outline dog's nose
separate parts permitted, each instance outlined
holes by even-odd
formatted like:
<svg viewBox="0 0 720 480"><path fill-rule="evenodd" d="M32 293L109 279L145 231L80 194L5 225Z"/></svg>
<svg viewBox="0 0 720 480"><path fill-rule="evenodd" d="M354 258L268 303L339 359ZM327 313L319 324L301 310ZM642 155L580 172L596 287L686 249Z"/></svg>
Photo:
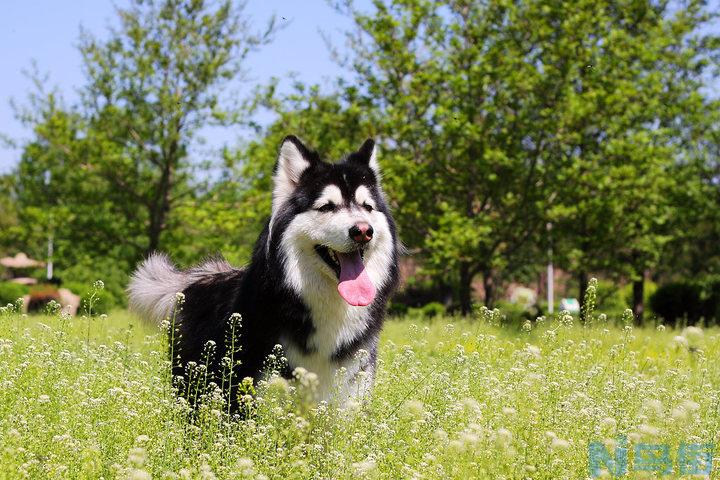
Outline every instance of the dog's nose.
<svg viewBox="0 0 720 480"><path fill-rule="evenodd" d="M352 226L349 230L349 236L355 241L363 244L369 242L372 238L374 231L371 225L365 222L359 222Z"/></svg>

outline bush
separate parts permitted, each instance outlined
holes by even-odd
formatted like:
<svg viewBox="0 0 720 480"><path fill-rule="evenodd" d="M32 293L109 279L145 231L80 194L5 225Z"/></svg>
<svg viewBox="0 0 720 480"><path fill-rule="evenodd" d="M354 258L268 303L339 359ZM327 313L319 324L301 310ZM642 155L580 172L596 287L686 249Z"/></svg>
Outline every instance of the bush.
<svg viewBox="0 0 720 480"><path fill-rule="evenodd" d="M438 302L430 302L418 308L408 308L407 313L411 318L422 319L426 319L433 318L439 316L445 315L446 309L444 305Z"/></svg>
<svg viewBox="0 0 720 480"><path fill-rule="evenodd" d="M113 309L119 306L114 295L105 289L98 289L93 287L93 285L84 285L80 283L72 282L66 282L63 286L75 294L80 296L80 305L78 311L79 315L91 313L92 315L107 314ZM91 305L92 300L92 311L89 312ZM93 299L93 293L95 293L95 297Z"/></svg>
<svg viewBox="0 0 720 480"><path fill-rule="evenodd" d="M103 257L97 258L88 256L77 259L75 264L57 270L64 281L63 286L82 296L93 284L97 280L104 281L103 297L108 297L110 308L125 306L126 302L125 288L128 282L127 272L131 270L133 266L113 259L109 257Z"/></svg>
<svg viewBox="0 0 720 480"><path fill-rule="evenodd" d="M698 284L689 282L674 282L660 286L650 298L650 307L654 313L668 323L677 323L685 318L689 325L695 324L703 314L702 295L702 289Z"/></svg>
<svg viewBox="0 0 720 480"><path fill-rule="evenodd" d="M432 318L445 315L446 311L445 306L438 302L431 302L420 308L423 315L428 318Z"/></svg>
<svg viewBox="0 0 720 480"><path fill-rule="evenodd" d="M0 306L4 306L8 304L15 304L16 300L22 297L27 294L29 290L27 286L12 282L0 282Z"/></svg>
<svg viewBox="0 0 720 480"><path fill-rule="evenodd" d="M403 304L409 307L420 308L430 303L437 303L449 301L453 296L453 290L451 286L443 282L431 279L419 279L415 277L411 277L406 280L405 286L393 296L395 302Z"/></svg>
<svg viewBox="0 0 720 480"><path fill-rule="evenodd" d="M630 305L630 299L626 298L627 285L623 287L619 287L616 281L603 279L598 279L596 294L596 309L603 312L612 311L622 311ZM632 291L630 286L630 288L630 294Z"/></svg>
<svg viewBox="0 0 720 480"><path fill-rule="evenodd" d="M391 301L387 309L388 316L396 316L398 317L406 315L408 312L409 307L405 304L400 302L395 301Z"/></svg>

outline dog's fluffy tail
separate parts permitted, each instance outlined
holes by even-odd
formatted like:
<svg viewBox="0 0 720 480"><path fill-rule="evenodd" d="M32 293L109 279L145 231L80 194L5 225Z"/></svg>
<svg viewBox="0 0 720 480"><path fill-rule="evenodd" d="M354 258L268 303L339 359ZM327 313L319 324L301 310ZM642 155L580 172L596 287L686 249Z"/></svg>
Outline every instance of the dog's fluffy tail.
<svg viewBox="0 0 720 480"><path fill-rule="evenodd" d="M183 291L189 285L189 277L187 273L179 271L171 262L165 254L153 253L142 263L132 275L128 289L129 305L130 309L145 319L154 322L159 322L169 317L172 313L177 301L176 294Z"/></svg>

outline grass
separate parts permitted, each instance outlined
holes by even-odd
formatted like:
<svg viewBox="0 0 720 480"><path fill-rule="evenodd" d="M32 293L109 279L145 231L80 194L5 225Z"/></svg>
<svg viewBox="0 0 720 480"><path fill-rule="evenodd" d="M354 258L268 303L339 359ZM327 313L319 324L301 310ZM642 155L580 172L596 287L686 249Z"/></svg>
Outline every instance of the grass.
<svg viewBox="0 0 720 480"><path fill-rule="evenodd" d="M620 435L628 436L631 466L638 463L632 447L643 442L668 444L674 476L679 476L677 453L680 443L718 442L720 383L720 329L677 331L613 326L601 317L585 328L568 316L515 328L502 327L498 314L486 311L476 319L442 318L430 321L390 320L384 332L375 390L371 401L341 410L303 400L312 388L312 377L289 383L276 378L259 389L256 415L248 421L227 421L218 399L209 399L190 423L187 406L171 394L163 335L122 311L96 318L26 317L6 312L0 316L0 478L494 478L588 478L588 442L601 441L612 451Z"/></svg>

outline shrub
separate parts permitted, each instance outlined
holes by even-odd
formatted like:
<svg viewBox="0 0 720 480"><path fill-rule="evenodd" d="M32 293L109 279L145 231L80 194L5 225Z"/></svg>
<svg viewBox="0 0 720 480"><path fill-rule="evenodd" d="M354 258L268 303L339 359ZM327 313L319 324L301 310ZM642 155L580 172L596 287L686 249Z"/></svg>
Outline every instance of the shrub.
<svg viewBox="0 0 720 480"><path fill-rule="evenodd" d="M4 306L8 304L14 304L18 298L20 298L27 294L29 290L27 286L12 282L0 282L0 306Z"/></svg>
<svg viewBox="0 0 720 480"><path fill-rule="evenodd" d="M81 295L87 291L96 280L104 281L103 297L111 296L109 300L111 307L123 307L126 303L125 288L128 282L128 276L126 272L132 270L132 265L106 257L91 257L87 256L77 259L75 264L63 268L58 272L64 281L62 285Z"/></svg>
<svg viewBox="0 0 720 480"><path fill-rule="evenodd" d="M609 311L621 311L628 307L631 301L626 297L627 285L623 287L619 287L616 281L603 279L599 279L598 282L596 292L597 297L596 302L596 307L598 311L606 312ZM630 286L630 288L630 294L632 291Z"/></svg>
<svg viewBox="0 0 720 480"><path fill-rule="evenodd" d="M531 320L532 321L543 314L543 308L539 305L534 305L526 309L524 306L510 302L501 300L497 302L496 306L504 319L503 324L519 327L527 320Z"/></svg>
<svg viewBox="0 0 720 480"><path fill-rule="evenodd" d="M444 305L438 302L430 302L418 308L408 308L407 313L411 318L422 319L427 319L432 318L446 314L446 309Z"/></svg>
<svg viewBox="0 0 720 480"><path fill-rule="evenodd" d="M432 318L445 315L446 311L445 306L438 302L431 302L423 306L421 309L422 315L428 318Z"/></svg>
<svg viewBox="0 0 720 480"><path fill-rule="evenodd" d="M677 324L680 320L686 319L688 324L692 325L696 323L702 315L703 311L701 300L702 294L702 289L698 284L689 282L672 282L659 287L650 298L650 307L655 314L662 318L665 322Z"/></svg>
<svg viewBox="0 0 720 480"><path fill-rule="evenodd" d="M453 297L453 291L452 287L444 282L427 279L419 279L415 277L411 277L406 280L405 286L398 292L394 296L394 302L401 303L409 307L422 308L425 304L447 301Z"/></svg>
<svg viewBox="0 0 720 480"><path fill-rule="evenodd" d="M119 306L114 295L105 289L99 289L92 286L94 285L85 285L75 282L68 282L63 285L75 294L80 296L80 305L78 311L79 315L90 313L93 315L106 314L115 308ZM90 311L92 301L92 311ZM93 299L93 292L95 295Z"/></svg>
<svg viewBox="0 0 720 480"><path fill-rule="evenodd" d="M391 301L388 307L387 312L389 316L398 316L398 317L406 315L409 307L405 304L400 302L395 301Z"/></svg>
<svg viewBox="0 0 720 480"><path fill-rule="evenodd" d="M703 315L709 324L713 320L716 324L720 322L720 278L716 277L710 277L703 282Z"/></svg>

